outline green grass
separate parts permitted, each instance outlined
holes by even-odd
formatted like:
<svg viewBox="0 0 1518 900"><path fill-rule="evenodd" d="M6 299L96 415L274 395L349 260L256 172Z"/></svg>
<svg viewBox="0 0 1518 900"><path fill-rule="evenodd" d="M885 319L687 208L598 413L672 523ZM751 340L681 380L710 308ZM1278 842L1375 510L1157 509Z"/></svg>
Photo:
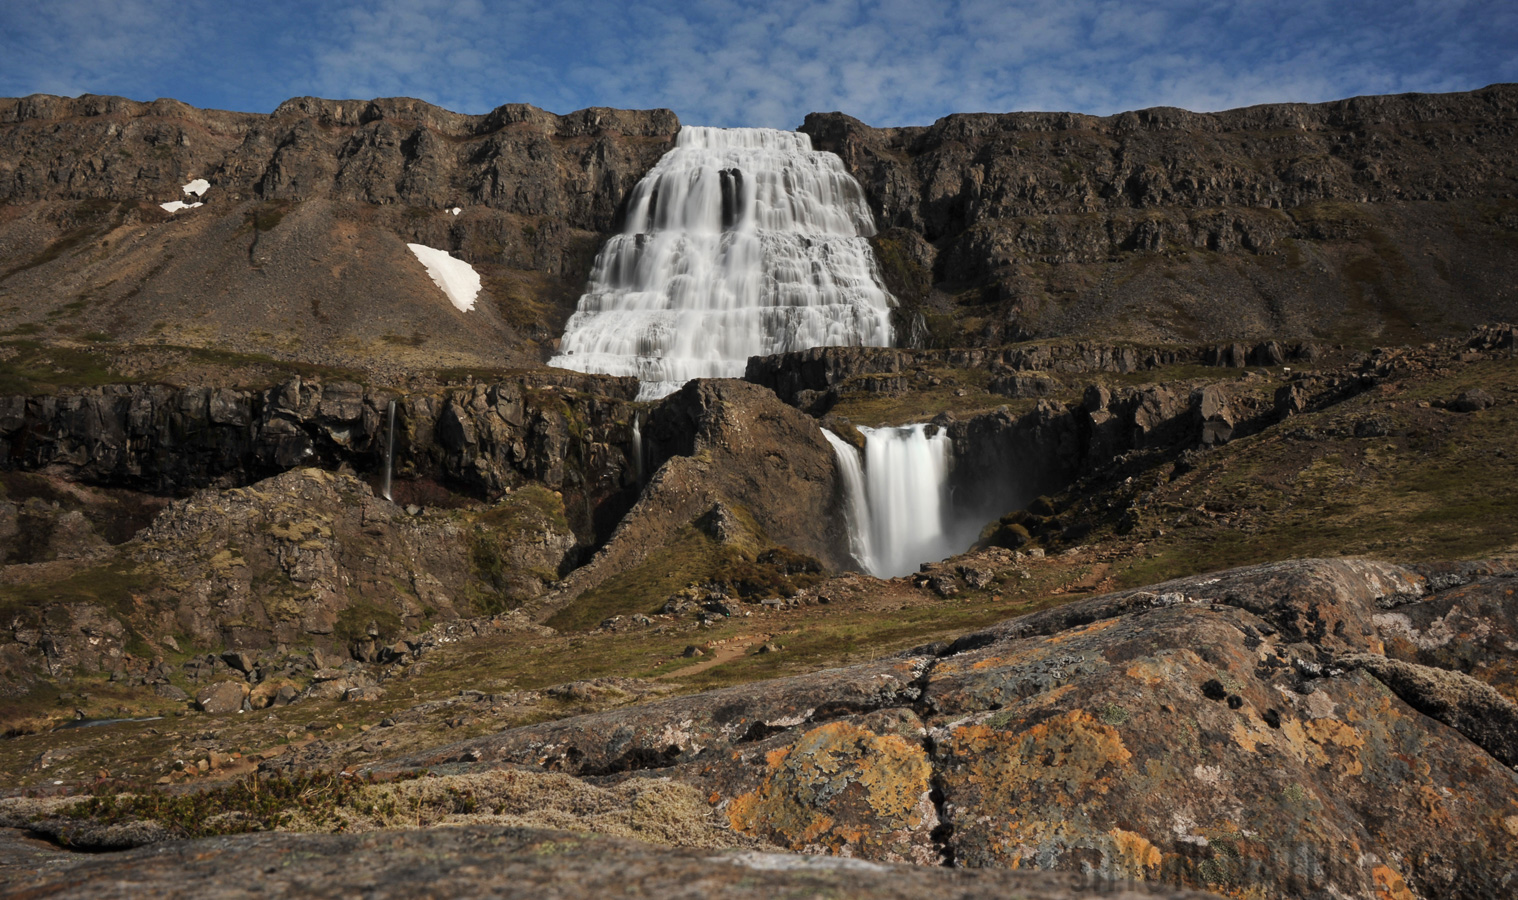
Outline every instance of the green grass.
<svg viewBox="0 0 1518 900"><path fill-rule="evenodd" d="M1135 536L1146 537L1157 526L1167 534L1147 541L1143 555L1124 566L1118 580L1123 586L1138 586L1188 574L1293 557L1366 555L1398 561L1476 558L1518 548L1518 492L1511 487L1518 479L1518 406L1507 403L1470 415L1415 408L1416 398L1450 398L1478 383L1501 399L1518 387L1518 363L1496 359L1469 365L1450 378L1431 379L1396 397L1396 409L1374 396L1363 396L1320 413L1295 417L1262 433L1213 450L1196 470L1158 488ZM1353 424L1371 414L1388 420L1390 435L1353 438ZM1194 512L1198 505L1236 511L1229 524ZM1306 428L1319 435L1308 442L1291 438Z"/></svg>
<svg viewBox="0 0 1518 900"><path fill-rule="evenodd" d="M172 379L176 366L172 363L156 371L128 380L111 369L112 357L101 350L51 344L24 338L0 342L0 346L15 349L16 355L0 360L0 394L46 395L68 390L120 383L155 383ZM240 388L259 389L274 386L293 376L331 381L344 380L364 385L372 380L359 370L279 359L263 354L240 353L212 348L154 344L153 350L183 353L188 364L243 370ZM112 342L112 336L99 332L83 334L85 340L98 344ZM110 353L131 353L131 345L112 345ZM22 325L12 333L34 333L41 328Z"/></svg>
<svg viewBox="0 0 1518 900"><path fill-rule="evenodd" d="M724 567L736 561L736 555L694 527L687 525L678 531L673 539L638 566L613 576L546 621L550 627L566 631L582 631L595 628L600 622L612 616L656 612L667 598L688 585L706 580Z"/></svg>
<svg viewBox="0 0 1518 900"><path fill-rule="evenodd" d="M6 619L34 617L40 615L42 607L68 603L87 603L97 605L117 615L126 616L135 611L135 598L153 585L155 579L124 562L115 561L80 570L64 580L33 584L0 586L0 618Z"/></svg>

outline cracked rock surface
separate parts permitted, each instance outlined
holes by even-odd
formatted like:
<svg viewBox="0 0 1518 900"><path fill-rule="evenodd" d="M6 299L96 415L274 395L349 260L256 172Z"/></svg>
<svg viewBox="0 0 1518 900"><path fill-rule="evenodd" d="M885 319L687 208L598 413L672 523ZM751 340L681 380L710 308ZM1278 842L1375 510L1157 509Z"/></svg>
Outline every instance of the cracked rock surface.
<svg viewBox="0 0 1518 900"><path fill-rule="evenodd" d="M802 897L946 898L997 897L1012 900L1052 900L1091 895L1094 883L1066 873L971 871L889 865L860 860L766 852L714 853L710 850L666 849L624 840L547 830L470 826L352 835L255 834L163 844L119 854L83 857L38 847L13 831L0 831L0 882L11 896L113 900L147 896L217 900L236 898L408 898L419 897L580 898L584 897L745 898ZM1156 894L1143 889L1121 889L1100 894L1118 900L1142 897L1199 898L1207 895L1177 889Z"/></svg>
<svg viewBox="0 0 1518 900"><path fill-rule="evenodd" d="M1360 560L1303 560L1257 566L1113 594L1021 617L952 642L864 665L698 694L489 735L396 762L390 770L423 767L439 772L518 764L607 779L662 775L698 786L734 829L789 849L871 859L974 867L1051 869L1232 891L1258 886L1269 896L1499 897L1518 885L1518 774L1509 766L1511 731L1493 718L1513 709L1515 572L1497 563L1417 568Z"/></svg>

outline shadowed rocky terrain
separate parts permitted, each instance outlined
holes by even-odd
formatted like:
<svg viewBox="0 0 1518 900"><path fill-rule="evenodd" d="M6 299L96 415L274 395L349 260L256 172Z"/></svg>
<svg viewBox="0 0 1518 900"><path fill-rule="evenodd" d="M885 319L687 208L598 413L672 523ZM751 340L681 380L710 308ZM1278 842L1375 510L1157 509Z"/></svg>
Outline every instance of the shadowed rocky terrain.
<svg viewBox="0 0 1518 900"><path fill-rule="evenodd" d="M346 896L350 894L983 896L1500 897L1518 890L1518 494L1518 334L1513 87L1193 113L962 115L921 128L874 129L838 113L810 115L802 129L858 176L876 216L878 265L899 302L896 348L823 348L750 360L744 380L695 380L661 401L639 402L637 381L542 367L628 192L674 141L674 114L593 109L560 116L520 105L465 117L410 100L291 100L267 116L95 97L0 100L0 894L48 896ZM979 537L898 579L859 572L844 477L823 428L858 448L867 429L914 422L947 436L953 463L944 491ZM477 267L484 289L473 312L452 306L405 243L444 248ZM199 208L163 211L195 177L210 182Z"/></svg>

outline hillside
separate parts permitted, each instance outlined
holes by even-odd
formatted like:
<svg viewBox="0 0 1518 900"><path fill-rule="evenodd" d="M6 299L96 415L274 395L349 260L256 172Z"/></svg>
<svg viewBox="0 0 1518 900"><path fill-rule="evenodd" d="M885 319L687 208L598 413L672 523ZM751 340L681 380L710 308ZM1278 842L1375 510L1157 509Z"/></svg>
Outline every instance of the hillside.
<svg viewBox="0 0 1518 900"><path fill-rule="evenodd" d="M744 379L695 379L661 400L641 400L638 380L546 367L604 238L620 230L631 190L672 144L681 125L669 111L586 110L561 116L517 104L466 117L410 100L291 100L266 117L96 96L0 101L0 885L39 895L242 896L249 878L277 890L405 896L419 891L591 893L1090 896L1406 897L1502 897L1518 877L1518 492L1518 295L1518 86L1218 112L956 115L922 128L875 129L839 113L809 115L802 130L855 174L881 230L871 241L897 307L897 347L825 347L750 359ZM844 463L902 425L944 453L940 519L898 523L964 534L954 554L884 578L862 562L859 489ZM406 244L446 249L482 276L473 310L452 304Z"/></svg>

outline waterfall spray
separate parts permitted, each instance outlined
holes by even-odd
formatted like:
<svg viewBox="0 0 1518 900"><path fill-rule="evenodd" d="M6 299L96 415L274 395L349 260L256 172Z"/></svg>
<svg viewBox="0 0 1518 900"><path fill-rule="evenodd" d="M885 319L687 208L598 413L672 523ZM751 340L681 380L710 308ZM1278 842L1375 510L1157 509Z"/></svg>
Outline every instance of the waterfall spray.
<svg viewBox="0 0 1518 900"><path fill-rule="evenodd" d="M388 431L385 458L384 474L381 493L382 497L388 501L393 501L392 490L393 457L395 437L395 429L396 401L392 398L388 404L387 416L388 420Z"/></svg>

